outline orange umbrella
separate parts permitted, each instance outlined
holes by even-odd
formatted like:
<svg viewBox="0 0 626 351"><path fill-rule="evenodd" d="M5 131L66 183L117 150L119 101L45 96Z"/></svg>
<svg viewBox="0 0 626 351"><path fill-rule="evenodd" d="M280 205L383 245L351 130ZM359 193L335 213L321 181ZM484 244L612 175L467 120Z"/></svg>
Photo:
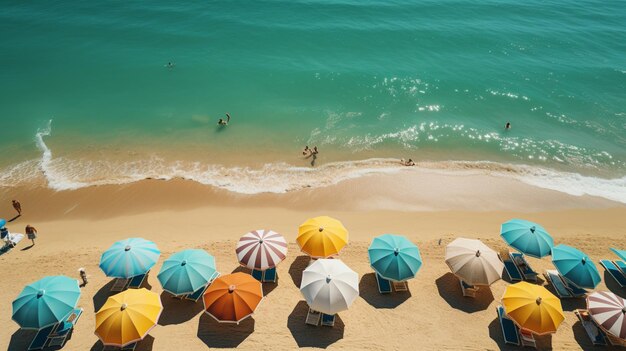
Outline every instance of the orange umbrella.
<svg viewBox="0 0 626 351"><path fill-rule="evenodd" d="M262 284L250 275L242 272L238 272L219 277L213 282L205 292L203 296L203 300L205 311L219 322L233 323L237 323L253 314L255 309L263 298Z"/></svg>

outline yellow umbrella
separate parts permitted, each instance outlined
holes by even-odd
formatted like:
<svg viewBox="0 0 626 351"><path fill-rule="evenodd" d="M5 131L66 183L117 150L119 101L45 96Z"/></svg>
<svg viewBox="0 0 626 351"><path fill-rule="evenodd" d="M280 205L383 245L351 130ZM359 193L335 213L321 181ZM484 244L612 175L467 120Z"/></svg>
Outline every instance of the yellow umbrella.
<svg viewBox="0 0 626 351"><path fill-rule="evenodd" d="M299 233L297 238L297 242L303 252L314 258L325 258L336 255L341 251L348 241L348 232L341 222L333 218L326 216L320 216L308 220L299 226Z"/></svg>
<svg viewBox="0 0 626 351"><path fill-rule="evenodd" d="M109 297L104 304L96 314L96 328L95 333L105 345L123 347L143 339L149 332L156 325L163 308L159 295L144 288L140 289L130 289Z"/></svg>
<svg viewBox="0 0 626 351"><path fill-rule="evenodd" d="M540 335L545 334L554 333L564 318L561 302L559 299L542 286L523 282L507 286L502 299L502 303L506 313L520 328L525 329Z"/></svg>

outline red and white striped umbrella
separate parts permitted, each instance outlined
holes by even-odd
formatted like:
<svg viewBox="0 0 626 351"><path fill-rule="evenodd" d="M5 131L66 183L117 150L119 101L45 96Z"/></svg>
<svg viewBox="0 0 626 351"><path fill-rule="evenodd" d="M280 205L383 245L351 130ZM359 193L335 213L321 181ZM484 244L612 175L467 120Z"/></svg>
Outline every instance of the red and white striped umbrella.
<svg viewBox="0 0 626 351"><path fill-rule="evenodd" d="M621 339L626 340L626 300L610 292L601 291L599 292L594 292L587 297L587 308L592 318L606 331L616 337Z"/></svg>
<svg viewBox="0 0 626 351"><path fill-rule="evenodd" d="M251 269L262 270L273 268L280 262L285 259L287 251L287 242L283 236L271 230L256 230L248 233L241 237L236 247L236 251L239 262Z"/></svg>

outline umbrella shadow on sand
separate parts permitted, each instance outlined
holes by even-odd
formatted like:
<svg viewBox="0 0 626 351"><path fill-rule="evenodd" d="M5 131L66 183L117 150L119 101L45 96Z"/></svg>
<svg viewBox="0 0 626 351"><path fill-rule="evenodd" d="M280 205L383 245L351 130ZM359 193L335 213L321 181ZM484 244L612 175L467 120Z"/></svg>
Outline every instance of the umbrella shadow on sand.
<svg viewBox="0 0 626 351"><path fill-rule="evenodd" d="M620 287L619 285L611 275L605 270L604 273L603 279L608 290L613 293L625 299L626 299L626 290Z"/></svg>
<svg viewBox="0 0 626 351"><path fill-rule="evenodd" d="M494 340L497 344L500 350L520 350L520 346L511 345L505 343L501 325L497 316L496 310L494 308L494 313L497 317L488 325L489 334L490 338ZM537 350L552 350L552 334L547 335L535 335L535 339L537 344Z"/></svg>
<svg viewBox="0 0 626 351"><path fill-rule="evenodd" d="M582 324L578 319L572 326L574 337L576 341L582 350L596 350L601 348L594 346Z"/></svg>
<svg viewBox="0 0 626 351"><path fill-rule="evenodd" d="M133 350L138 351L151 351L153 348L154 341L155 339L151 335L147 335L144 339L138 342L136 348ZM103 350L104 346L102 342L99 340L91 347L90 351L99 351Z"/></svg>
<svg viewBox="0 0 626 351"><path fill-rule="evenodd" d="M198 338L210 348L234 348L241 344L254 330L255 324L255 320L251 317L246 318L238 324L234 323L219 323L212 317L205 313L203 313L199 319L198 329L197 334Z"/></svg>
<svg viewBox="0 0 626 351"><path fill-rule="evenodd" d="M27 350L31 342L34 338L37 333L37 330L27 330L19 329L13 333L7 350L12 351L23 350Z"/></svg>
<svg viewBox="0 0 626 351"><path fill-rule="evenodd" d="M437 289L441 297L453 308L469 313L473 313L486 310L494 300L493 294L488 286L479 288L474 298L463 296L458 278L452 273L448 272L436 280Z"/></svg>
<svg viewBox="0 0 626 351"><path fill-rule="evenodd" d="M104 304L108 298L109 297L116 293L110 291L113 286L116 280L112 280L100 288L93 298L94 311L99 311L100 309Z"/></svg>
<svg viewBox="0 0 626 351"><path fill-rule="evenodd" d="M203 310L203 304L201 299L196 302L191 300L175 298L174 296L165 291L161 293L160 298L163 306L163 310L159 318L158 324L162 326L185 323L190 320Z"/></svg>
<svg viewBox="0 0 626 351"><path fill-rule="evenodd" d="M287 325L293 336L299 348L306 347L325 348L344 338L344 331L345 325L338 314L336 318L334 327L313 326L305 324L306 317L309 309L308 304L304 301L299 301L288 318Z"/></svg>
<svg viewBox="0 0 626 351"><path fill-rule="evenodd" d="M403 303L411 297L411 291L401 292L394 292L386 294L382 294L378 291L378 287L375 273L368 273L363 275L359 283L359 289L360 295L364 300L377 309L391 309L395 308Z"/></svg>
<svg viewBox="0 0 626 351"><path fill-rule="evenodd" d="M311 259L308 255L302 255L295 258L289 269L289 273L291 277L294 284L299 288L301 283L303 271L307 268L309 263Z"/></svg>

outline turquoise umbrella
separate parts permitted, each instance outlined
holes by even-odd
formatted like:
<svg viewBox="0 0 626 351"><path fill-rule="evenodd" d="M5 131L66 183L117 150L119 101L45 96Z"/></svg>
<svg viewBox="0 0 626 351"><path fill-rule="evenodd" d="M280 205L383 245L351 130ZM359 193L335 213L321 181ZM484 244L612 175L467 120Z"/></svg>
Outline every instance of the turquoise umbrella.
<svg viewBox="0 0 626 351"><path fill-rule="evenodd" d="M6 220L4 219L0 219L0 228L3 228L6 224Z"/></svg>
<svg viewBox="0 0 626 351"><path fill-rule="evenodd" d="M129 278L146 273L155 265L160 255L160 252L155 243L141 238L129 238L115 243L106 251L102 254L99 266L107 276L119 278Z"/></svg>
<svg viewBox="0 0 626 351"><path fill-rule="evenodd" d="M403 236L389 234L385 234L375 238L369 248L368 253L371 267L380 275L384 278L394 281L403 281L415 277L422 264L422 261L418 247Z"/></svg>
<svg viewBox="0 0 626 351"><path fill-rule="evenodd" d="M552 248L552 260L559 273L570 282L581 288L593 289L600 283L601 279L597 268L590 258L582 252L575 248L561 244Z"/></svg>
<svg viewBox="0 0 626 351"><path fill-rule="evenodd" d="M217 272L214 257L203 250L193 249L189 249L174 254L165 261L157 277L164 289L174 295L190 294L198 290L207 284L214 276Z"/></svg>
<svg viewBox="0 0 626 351"><path fill-rule="evenodd" d="M611 252L612 251L619 257L623 260L626 261L626 250L620 250L613 248L611 248Z"/></svg>
<svg viewBox="0 0 626 351"><path fill-rule="evenodd" d="M48 276L26 286L12 304L13 310L12 319L19 324L22 329L41 329L55 324L61 321L69 315L76 306L81 293L77 280L64 276Z"/></svg>
<svg viewBox="0 0 626 351"><path fill-rule="evenodd" d="M554 245L554 240L543 227L538 224L529 221L518 219L513 219L501 225L501 235L505 242L512 247L526 255L538 258L549 256Z"/></svg>

